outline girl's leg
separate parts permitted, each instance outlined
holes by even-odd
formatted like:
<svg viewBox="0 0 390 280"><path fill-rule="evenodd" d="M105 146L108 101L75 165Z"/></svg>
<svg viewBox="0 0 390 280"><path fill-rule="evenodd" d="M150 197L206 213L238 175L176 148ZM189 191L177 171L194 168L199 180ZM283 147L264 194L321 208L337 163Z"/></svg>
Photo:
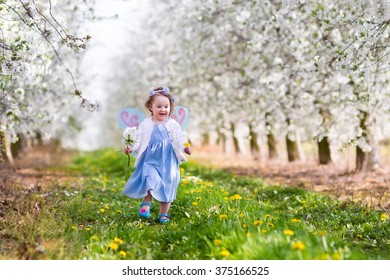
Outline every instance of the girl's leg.
<svg viewBox="0 0 390 280"><path fill-rule="evenodd" d="M143 201L145 202L152 203L152 199L153 199L151 194L150 193L149 191L146 197L145 197ZM150 208L151 207L147 205L143 205L141 209L145 209L143 210L148 211Z"/></svg>
<svg viewBox="0 0 390 280"><path fill-rule="evenodd" d="M160 214L167 214L169 210L171 203L169 202L160 202ZM162 219L169 220L169 218L167 217L162 217Z"/></svg>

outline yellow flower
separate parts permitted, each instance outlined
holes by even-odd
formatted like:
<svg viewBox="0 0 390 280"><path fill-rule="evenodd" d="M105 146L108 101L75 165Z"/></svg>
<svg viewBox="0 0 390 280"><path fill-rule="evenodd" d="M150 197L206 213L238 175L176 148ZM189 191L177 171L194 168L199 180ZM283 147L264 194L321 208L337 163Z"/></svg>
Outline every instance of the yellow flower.
<svg viewBox="0 0 390 280"><path fill-rule="evenodd" d="M114 238L114 242L119 243L119 244L124 242L123 241L123 240L120 239L116 237Z"/></svg>
<svg viewBox="0 0 390 280"><path fill-rule="evenodd" d="M76 226L72 226L71 229L76 230L77 230L77 227Z"/></svg>
<svg viewBox="0 0 390 280"><path fill-rule="evenodd" d="M284 229L284 234L289 236L293 236L294 235L294 231L287 229L285 231Z"/></svg>
<svg viewBox="0 0 390 280"><path fill-rule="evenodd" d="M84 229L87 231L90 231L92 229L88 227Z"/></svg>
<svg viewBox="0 0 390 280"><path fill-rule="evenodd" d="M121 254L119 255L122 255L124 257L128 254L124 251L122 249L119 253Z"/></svg>
<svg viewBox="0 0 390 280"><path fill-rule="evenodd" d="M94 235L90 238L97 241L100 239L95 235Z"/></svg>
<svg viewBox="0 0 390 280"><path fill-rule="evenodd" d="M190 147L190 145L187 141L185 144L184 142L184 147L186 148Z"/></svg>
<svg viewBox="0 0 390 280"><path fill-rule="evenodd" d="M381 216L381 220L384 221L388 219L388 217L384 212Z"/></svg>
<svg viewBox="0 0 390 280"><path fill-rule="evenodd" d="M217 239L213 241L214 245L219 246L223 243L222 242L220 239Z"/></svg>
<svg viewBox="0 0 390 280"><path fill-rule="evenodd" d="M101 208L100 211L102 213L106 212L105 211L105 209Z"/></svg>
<svg viewBox="0 0 390 280"><path fill-rule="evenodd" d="M263 229L260 231L264 234L267 233L267 230Z"/></svg>
<svg viewBox="0 0 390 280"><path fill-rule="evenodd" d="M333 259L336 260L341 260L341 255L337 252L335 252L332 256Z"/></svg>
<svg viewBox="0 0 390 280"><path fill-rule="evenodd" d="M244 213L240 213L239 216L239 217L243 218L241 217L245 217L245 214Z"/></svg>
<svg viewBox="0 0 390 280"><path fill-rule="evenodd" d="M245 223L241 226L244 228L247 228L247 225Z"/></svg>
<svg viewBox="0 0 390 280"><path fill-rule="evenodd" d="M224 257L229 257L231 254L228 250L224 249L221 251L221 256Z"/></svg>
<svg viewBox="0 0 390 280"><path fill-rule="evenodd" d="M218 216L220 217L218 218L222 219L226 219L229 217L225 214L222 214Z"/></svg>
<svg viewBox="0 0 390 280"><path fill-rule="evenodd" d="M230 200L242 200L242 197L238 194L236 194L232 196L231 195Z"/></svg>
<svg viewBox="0 0 390 280"><path fill-rule="evenodd" d="M290 220L292 223L297 223L301 222L301 220L294 218Z"/></svg>
<svg viewBox="0 0 390 280"><path fill-rule="evenodd" d="M272 216L268 214L267 215L266 213L265 218L270 218Z"/></svg>
<svg viewBox="0 0 390 280"><path fill-rule="evenodd" d="M118 244L113 242L109 244L109 247L114 250L117 250L118 248Z"/></svg>
<svg viewBox="0 0 390 280"><path fill-rule="evenodd" d="M293 242L291 247L293 247L291 248L297 250L301 250L305 249L305 247L304 243L300 241L295 241L297 242Z"/></svg>
<svg viewBox="0 0 390 280"><path fill-rule="evenodd" d="M195 198L198 200L199 200L203 199L199 196Z"/></svg>
<svg viewBox="0 0 390 280"><path fill-rule="evenodd" d="M257 226L261 226L263 223L263 221L261 220L257 220L253 222L253 225Z"/></svg>
<svg viewBox="0 0 390 280"><path fill-rule="evenodd" d="M122 213L122 211L120 210L115 211L118 213Z"/></svg>
<svg viewBox="0 0 390 280"><path fill-rule="evenodd" d="M192 201L192 206L198 206L198 202L194 201L193 203Z"/></svg>
<svg viewBox="0 0 390 280"><path fill-rule="evenodd" d="M246 236L249 237L253 236L252 235L252 233L251 232L247 232Z"/></svg>
<svg viewBox="0 0 390 280"><path fill-rule="evenodd" d="M228 201L229 199L230 198L224 197L224 201Z"/></svg>

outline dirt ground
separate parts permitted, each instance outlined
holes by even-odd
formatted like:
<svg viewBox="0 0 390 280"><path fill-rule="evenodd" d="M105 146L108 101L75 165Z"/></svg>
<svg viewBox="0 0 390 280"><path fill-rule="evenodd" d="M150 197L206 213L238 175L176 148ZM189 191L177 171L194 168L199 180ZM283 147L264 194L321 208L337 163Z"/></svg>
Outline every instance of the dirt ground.
<svg viewBox="0 0 390 280"><path fill-rule="evenodd" d="M277 184L285 186L292 186L327 193L342 200L352 200L374 208L382 209L386 211L390 211L390 170L389 166L377 170L373 172L354 173L349 167L332 164L328 165L319 165L307 159L300 162L289 163L284 160L256 160L247 156L226 155L214 147L193 147L193 152L191 159L211 167L217 167L231 172L238 175L245 175L261 177L269 184ZM70 162L75 152L66 150L53 146L46 146L42 147L35 147L16 160L16 167L11 169L2 166L0 172L0 183L3 188L12 181L26 189L40 189L51 183L56 182L75 179L69 174L59 171L49 171L43 168L51 165L61 163L65 164Z"/></svg>
<svg viewBox="0 0 390 280"><path fill-rule="evenodd" d="M342 163L325 165L318 165L314 160L307 156L304 161L288 163L286 159L281 159L269 161L265 159L257 160L247 156L226 155L221 152L214 146L194 152L193 159L209 166L217 167L231 172L237 175L245 175L261 177L269 184L273 184L298 187L329 194L343 201L355 201L367 206L388 211L390 210L390 166L387 164L376 170L371 172L354 173L351 160Z"/></svg>

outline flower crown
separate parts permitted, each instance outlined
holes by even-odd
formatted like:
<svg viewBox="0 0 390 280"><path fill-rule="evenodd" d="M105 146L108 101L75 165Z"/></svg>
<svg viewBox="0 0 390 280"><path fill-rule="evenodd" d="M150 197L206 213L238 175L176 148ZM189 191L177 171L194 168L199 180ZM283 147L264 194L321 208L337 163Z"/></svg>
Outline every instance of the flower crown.
<svg viewBox="0 0 390 280"><path fill-rule="evenodd" d="M152 96L156 94L156 93L169 94L170 92L169 88L167 87L162 87L162 89L158 90L151 89L149 92L151 97Z"/></svg>
<svg viewBox="0 0 390 280"><path fill-rule="evenodd" d="M151 97L152 96L156 94L156 93L160 93L166 95L166 94L170 94L170 89L167 87L162 87L162 89L157 90L151 89L149 92ZM172 102L175 102L175 100L172 96Z"/></svg>

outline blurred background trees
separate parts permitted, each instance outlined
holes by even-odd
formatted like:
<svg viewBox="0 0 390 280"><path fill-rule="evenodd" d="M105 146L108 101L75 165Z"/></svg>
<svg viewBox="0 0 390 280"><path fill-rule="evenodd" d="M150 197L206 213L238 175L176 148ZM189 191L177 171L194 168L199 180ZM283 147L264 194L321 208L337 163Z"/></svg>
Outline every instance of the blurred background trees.
<svg viewBox="0 0 390 280"><path fill-rule="evenodd" d="M117 52L109 65L110 74L104 77L104 91L106 95L98 127L102 130L97 146L118 146L121 133L116 123L116 112L123 107L136 106L142 108L149 88L160 85L169 85L179 104L190 108L191 121L188 133L194 144L217 144L226 152L251 154L258 159L262 153L270 160L286 153L286 159L291 162L304 158L302 143L310 143L316 146L319 164L328 164L334 161L334 153L352 146L356 147L356 171L368 170L381 166L378 143L389 138L389 62L390 46L389 41L390 5L387 0L369 1L345 0L336 2L327 0L311 1L278 0L274 1L213 1L209 0L189 1L151 1L143 1L144 9L138 26L128 24L125 35L126 47ZM76 82L85 80L85 73L77 70L83 58L85 44L90 41L84 26L86 21L94 19L94 2L67 1L19 1L2 1L1 13L1 126L2 142L20 142L39 137L61 140L63 136L81 129L83 120L92 117L88 114L80 114L79 96L84 107L94 109L96 105L84 98ZM130 10L122 19L135 17L136 10Z"/></svg>

